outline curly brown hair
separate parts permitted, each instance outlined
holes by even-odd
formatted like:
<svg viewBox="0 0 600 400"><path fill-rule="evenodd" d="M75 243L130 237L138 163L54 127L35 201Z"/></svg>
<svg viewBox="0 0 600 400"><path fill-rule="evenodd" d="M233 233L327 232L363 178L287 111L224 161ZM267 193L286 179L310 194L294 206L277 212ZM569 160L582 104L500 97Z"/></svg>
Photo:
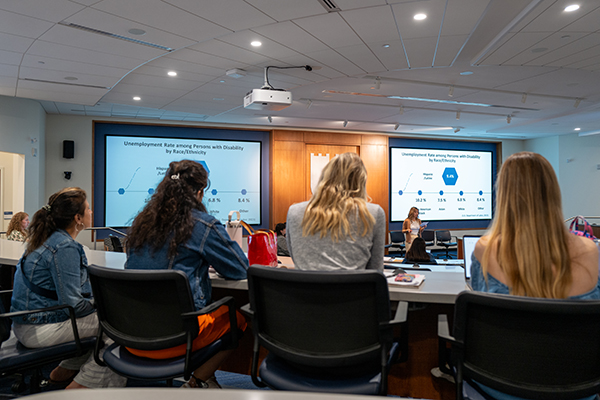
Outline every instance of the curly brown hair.
<svg viewBox="0 0 600 400"><path fill-rule="evenodd" d="M27 236L27 231L22 229L22 221L29 216L27 213L23 212L17 212L12 218L9 223L6 234L8 236L15 230L20 232L24 235Z"/></svg>
<svg viewBox="0 0 600 400"><path fill-rule="evenodd" d="M169 241L168 256L173 258L177 253L177 246L185 242L191 237L194 225L192 210L196 209L206 213L206 209L198 192L203 190L207 187L208 179L208 174L201 164L191 160L183 160L176 162L171 162L163 180L158 185L154 193L142 211L136 216L128 233L127 245L132 251L136 251L147 245L154 251L159 250Z"/></svg>

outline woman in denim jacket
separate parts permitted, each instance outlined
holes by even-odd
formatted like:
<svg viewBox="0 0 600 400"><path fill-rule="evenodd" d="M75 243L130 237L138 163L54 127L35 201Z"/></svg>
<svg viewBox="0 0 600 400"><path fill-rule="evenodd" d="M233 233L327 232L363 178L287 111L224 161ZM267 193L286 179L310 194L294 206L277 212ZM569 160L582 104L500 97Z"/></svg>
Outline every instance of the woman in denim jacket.
<svg viewBox="0 0 600 400"><path fill-rule="evenodd" d="M25 253L19 262L15 276L11 308L12 312L31 310L59 305L69 305L74 308L79 336L84 337L97 335L98 323L92 300L83 294L90 292L87 270L87 260L82 245L75 241L79 232L92 225L92 212L86 199L86 192L79 188L65 188L50 197L47 205L35 213L29 229L30 236ZM54 345L74 340L67 309L60 309L31 314L13 319L13 331L20 342L27 347L38 348ZM57 383L74 381L66 388L125 386L126 379L117 375L106 367L100 367L94 361L93 356L90 352L82 356L64 361L51 372L50 379Z"/></svg>
<svg viewBox="0 0 600 400"><path fill-rule="evenodd" d="M231 240L224 227L216 218L207 213L206 208L202 202L205 189L208 183L208 174L201 164L190 160L170 163L168 171L145 207L134 220L128 235L127 248L128 256L126 269L173 269L182 271L187 275L196 308L200 309L211 303L211 287L208 269L210 265L221 275L229 279L241 280L247 277L248 260L237 243ZM193 348L203 348L229 331L229 322L227 307L223 306L213 312L198 317L200 331L198 336L194 341ZM214 377L214 372L233 350L227 350L220 352L193 373L192 378L182 387L220 388ZM169 358L185 354L186 349L185 344L168 349L152 351L129 349L133 354L144 357L159 359ZM243 316L238 312L238 328L244 330L246 326Z"/></svg>

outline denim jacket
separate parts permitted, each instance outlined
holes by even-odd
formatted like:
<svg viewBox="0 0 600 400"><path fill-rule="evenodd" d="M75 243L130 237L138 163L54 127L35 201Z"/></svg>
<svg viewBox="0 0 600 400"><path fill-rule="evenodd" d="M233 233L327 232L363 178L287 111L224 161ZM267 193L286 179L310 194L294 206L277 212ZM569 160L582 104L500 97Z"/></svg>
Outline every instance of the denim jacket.
<svg viewBox="0 0 600 400"><path fill-rule="evenodd" d="M128 250L128 256L125 269L168 269L171 264L171 269L180 270L187 275L196 309L200 309L211 303L211 285L208 273L209 266L213 267L219 274L228 279L241 280L247 277L248 260L237 243L231 240L224 227L217 219L206 213L193 209L192 216L195 222L192 235L185 244L180 244L177 248L177 254L172 261L168 256L168 241L159 249L153 249L147 245L136 251Z"/></svg>
<svg viewBox="0 0 600 400"><path fill-rule="evenodd" d="M74 308L76 317L84 317L95 311L91 299L82 297L84 292L90 292L87 269L87 259L82 245L77 242L64 230L57 230L39 247L27 256L22 257L18 264L14 279L11 312L23 311L66 304ZM25 324L41 324L62 322L69 318L68 310L62 308L61 310L41 312L13 318L14 323ZM56 292L58 299L54 300L32 292L24 282L24 273L31 283L41 288Z"/></svg>

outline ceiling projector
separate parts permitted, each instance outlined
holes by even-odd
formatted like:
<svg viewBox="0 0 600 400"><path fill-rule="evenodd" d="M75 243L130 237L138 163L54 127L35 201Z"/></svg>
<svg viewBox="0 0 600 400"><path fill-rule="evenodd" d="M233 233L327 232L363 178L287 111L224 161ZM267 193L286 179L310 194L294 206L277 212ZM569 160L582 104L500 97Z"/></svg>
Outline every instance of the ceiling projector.
<svg viewBox="0 0 600 400"><path fill-rule="evenodd" d="M244 97L244 108L253 110L278 111L288 107L292 104L292 93L288 91L266 88L254 89Z"/></svg>

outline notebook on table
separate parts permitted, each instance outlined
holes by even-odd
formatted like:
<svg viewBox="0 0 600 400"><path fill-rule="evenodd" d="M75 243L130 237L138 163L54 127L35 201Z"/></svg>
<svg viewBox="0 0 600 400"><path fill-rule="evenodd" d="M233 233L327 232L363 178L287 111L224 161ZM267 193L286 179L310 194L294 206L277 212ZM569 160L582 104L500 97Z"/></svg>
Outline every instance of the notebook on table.
<svg viewBox="0 0 600 400"><path fill-rule="evenodd" d="M462 238L463 245L464 265L464 269L465 279L466 283L470 286L471 270L471 257L474 250L477 242L481 236L479 235L467 235Z"/></svg>

